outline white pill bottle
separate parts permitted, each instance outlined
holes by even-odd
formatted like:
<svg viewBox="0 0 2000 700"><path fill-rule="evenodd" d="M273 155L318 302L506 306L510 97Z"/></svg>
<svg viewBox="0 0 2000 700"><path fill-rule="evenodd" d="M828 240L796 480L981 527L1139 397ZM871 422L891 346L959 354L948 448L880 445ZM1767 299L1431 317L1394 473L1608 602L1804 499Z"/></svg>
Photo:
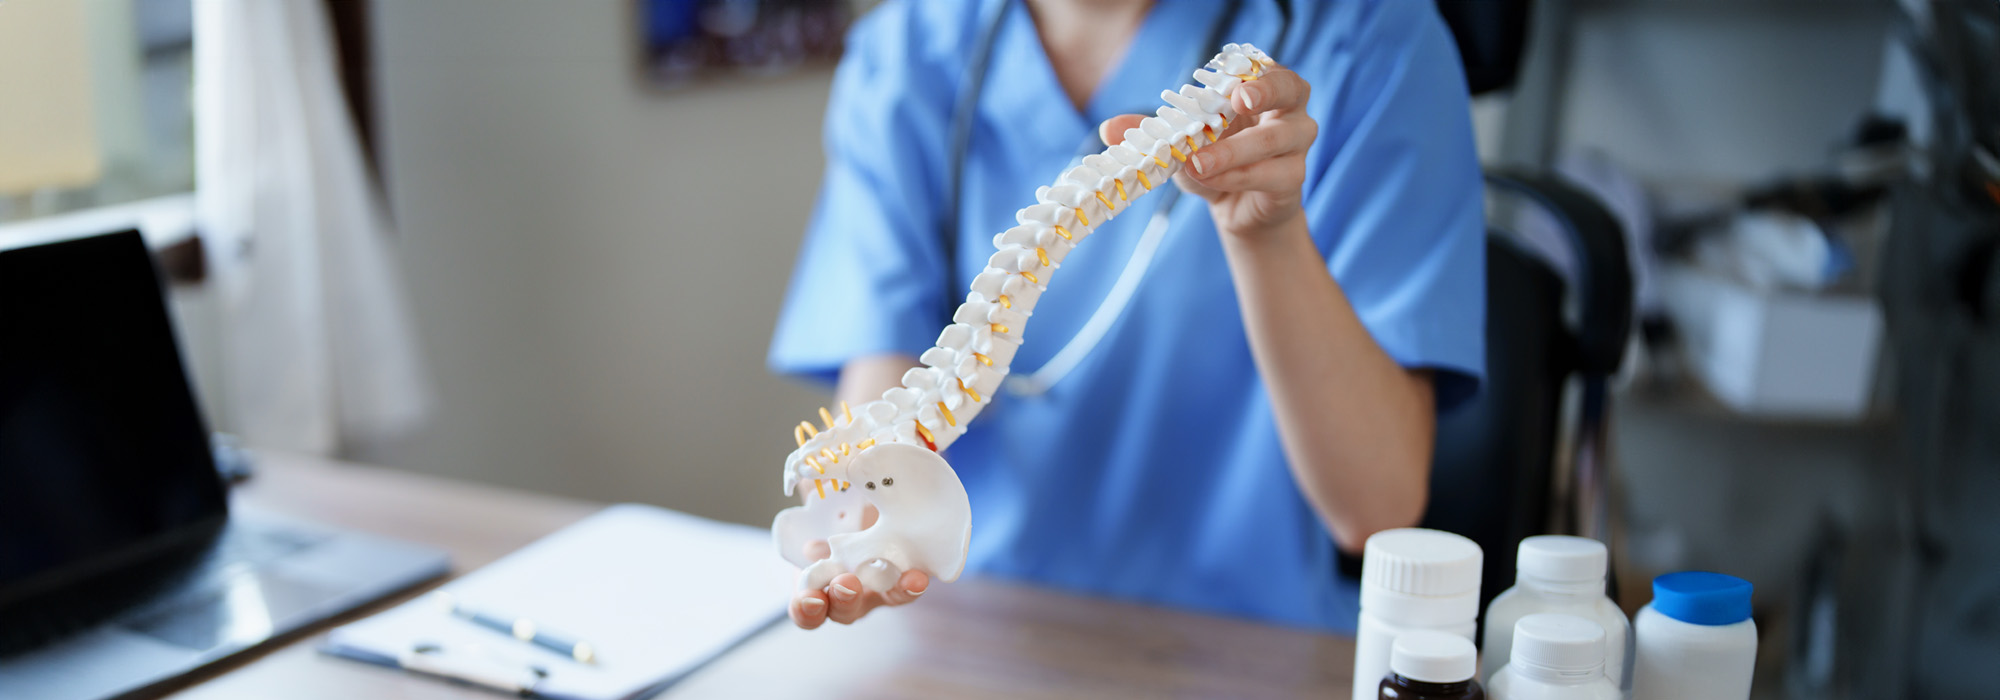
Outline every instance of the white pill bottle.
<svg viewBox="0 0 2000 700"><path fill-rule="evenodd" d="M1744 700L1750 696L1757 645L1757 630L1751 618L1752 585L1748 581L1728 575L1704 572L1681 572L1660 576L1654 580L1654 599L1637 616L1633 700Z"/></svg>
<svg viewBox="0 0 2000 700"><path fill-rule="evenodd" d="M1511 659L1492 679L1487 689L1491 700L1619 700L1623 694L1603 673L1605 657L1605 636L1603 628L1591 620L1567 614L1539 613L1522 617L1514 626Z"/></svg>
<svg viewBox="0 0 2000 700"><path fill-rule="evenodd" d="M1480 680L1489 684L1495 673L1509 662L1515 625L1524 616L1539 613L1557 613L1573 615L1596 622L1605 632L1604 674L1628 698L1631 692L1632 624L1622 610L1606 596L1607 548L1598 540L1572 536L1548 535L1525 538L1518 547L1516 584L1496 598L1487 609Z"/></svg>
<svg viewBox="0 0 2000 700"><path fill-rule="evenodd" d="M1478 545L1465 537L1436 530L1405 528L1377 532L1366 541L1363 559L1352 700L1377 700L1378 686L1390 670L1390 658L1395 638L1402 633L1423 630L1446 632L1474 641L1479 601L1482 553Z"/></svg>

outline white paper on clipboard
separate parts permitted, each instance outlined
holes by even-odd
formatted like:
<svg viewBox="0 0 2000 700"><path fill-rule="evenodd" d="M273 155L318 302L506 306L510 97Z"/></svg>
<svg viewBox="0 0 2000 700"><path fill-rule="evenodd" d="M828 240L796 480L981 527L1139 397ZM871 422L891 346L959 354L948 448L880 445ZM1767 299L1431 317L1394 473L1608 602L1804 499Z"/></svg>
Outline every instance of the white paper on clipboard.
<svg viewBox="0 0 2000 700"><path fill-rule="evenodd" d="M453 617L429 595L331 632L321 651L356 659L393 665L424 644L444 651L435 667L454 668L511 679L529 678L534 695L565 700L620 700L646 695L671 683L783 616L797 575L793 568L771 552L770 535L763 529L717 522L649 506L614 505L440 588L462 604L508 617L532 620L551 632L591 643L598 660L590 665ZM520 669L536 667L547 675L522 675Z"/></svg>

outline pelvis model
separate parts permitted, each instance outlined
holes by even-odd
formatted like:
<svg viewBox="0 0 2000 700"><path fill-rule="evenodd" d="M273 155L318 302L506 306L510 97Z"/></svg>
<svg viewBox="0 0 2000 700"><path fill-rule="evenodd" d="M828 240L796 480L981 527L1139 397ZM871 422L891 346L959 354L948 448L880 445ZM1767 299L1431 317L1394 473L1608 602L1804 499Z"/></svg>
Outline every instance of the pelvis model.
<svg viewBox="0 0 2000 700"><path fill-rule="evenodd" d="M1193 152L1217 140L1237 114L1229 97L1241 83L1254 80L1275 64L1266 54L1247 44L1229 44L1192 77L1199 84L1161 93L1168 104L1124 134L1125 140L1063 172L1054 185L1038 188L1035 204L1016 213L1018 225L995 236L995 252L934 346L920 355L922 366L907 371L900 386L861 406L820 411L821 427L805 421L793 429L799 447L784 460L783 485L789 496L805 485L803 505L782 510L773 523L773 536L781 556L802 568L801 589L819 589L840 573L856 573L866 591L889 591L904 570L917 570L946 581L955 580L964 568L970 537L970 510L967 495L955 472L938 453L954 442L997 392L1010 367L1038 299L1070 250L1148 191L1166 185ZM816 562L808 558L806 544L825 539L832 555ZM871 504L880 516L864 530L862 513Z"/></svg>

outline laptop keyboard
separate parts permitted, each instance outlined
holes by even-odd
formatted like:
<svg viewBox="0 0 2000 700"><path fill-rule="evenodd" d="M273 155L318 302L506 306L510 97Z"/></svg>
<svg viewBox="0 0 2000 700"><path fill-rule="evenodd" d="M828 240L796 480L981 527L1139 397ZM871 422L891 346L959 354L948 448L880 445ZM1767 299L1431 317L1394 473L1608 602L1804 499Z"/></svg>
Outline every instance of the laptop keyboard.
<svg viewBox="0 0 2000 700"><path fill-rule="evenodd" d="M326 541L327 535L238 520L232 522L208 548L200 552L111 574L49 594L28 605L17 606L0 618L0 657L51 644L119 617L174 606L179 600L202 595L222 582L260 565Z"/></svg>
<svg viewBox="0 0 2000 700"><path fill-rule="evenodd" d="M223 579L259 564L266 563L322 542L326 536L276 526L233 521L215 543L192 565L181 571L176 578L182 585L208 583Z"/></svg>

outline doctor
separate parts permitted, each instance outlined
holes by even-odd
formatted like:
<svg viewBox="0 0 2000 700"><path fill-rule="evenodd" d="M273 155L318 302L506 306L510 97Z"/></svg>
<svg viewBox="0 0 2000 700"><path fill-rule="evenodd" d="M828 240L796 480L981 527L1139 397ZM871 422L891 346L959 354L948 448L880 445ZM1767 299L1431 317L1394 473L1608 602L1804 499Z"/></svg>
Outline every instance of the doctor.
<svg viewBox="0 0 2000 700"><path fill-rule="evenodd" d="M854 27L833 86L825 124L826 177L768 358L775 371L838 382L838 398L859 405L892 386L933 340L1016 211L1081 155L1103 150L1228 40L1255 42L1288 68L1246 85L1233 96L1243 116L1220 143L1201 149L1176 184L1192 197L1161 188L1075 249L1044 296L1013 368L1016 380L947 454L968 489L974 516L968 571L1084 592L1326 630L1352 630L1357 612L1356 583L1338 576L1336 549L1355 553L1372 532L1416 524L1425 508L1435 417L1475 391L1483 370L1484 277L1481 186L1460 65L1446 28L1426 0L961 0L950 2L889 0ZM789 614L801 628L856 620L878 605L915 602L931 582L909 571L890 594L864 594L851 574L794 598Z"/></svg>

